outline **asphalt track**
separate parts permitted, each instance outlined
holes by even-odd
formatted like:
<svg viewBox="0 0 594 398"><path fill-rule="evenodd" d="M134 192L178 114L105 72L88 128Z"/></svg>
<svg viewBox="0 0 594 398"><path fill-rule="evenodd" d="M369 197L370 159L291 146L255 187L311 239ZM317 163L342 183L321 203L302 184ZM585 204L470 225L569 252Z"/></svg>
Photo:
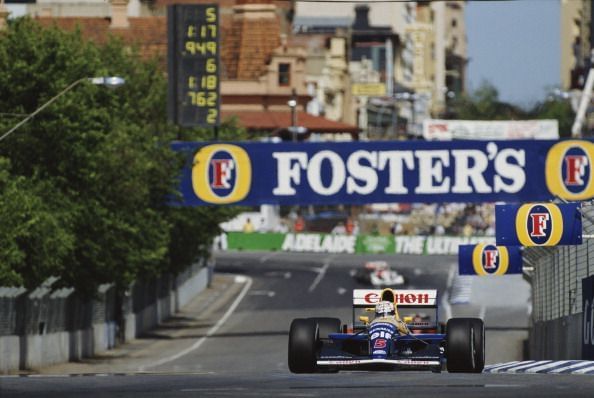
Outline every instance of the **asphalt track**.
<svg viewBox="0 0 594 398"><path fill-rule="evenodd" d="M38 377L0 377L0 397L224 397L228 396L317 397L405 396L410 397L438 396L443 397L560 397L594 397L594 376L566 374L459 374L420 372L342 372L335 374L293 375L287 369L287 337L289 324L293 318L313 316L337 316L346 321L350 318L350 296L352 288L357 286L348 272L368 259L378 259L382 256L371 257L321 254L240 253L220 255L217 260L217 272L239 275L240 290L221 307L207 333L183 336L189 342L183 352L163 354L161 358L143 366L143 372L106 372L88 375L42 375ZM436 288L444 294L453 257L427 256L394 256L389 259L408 279L409 287Z"/></svg>

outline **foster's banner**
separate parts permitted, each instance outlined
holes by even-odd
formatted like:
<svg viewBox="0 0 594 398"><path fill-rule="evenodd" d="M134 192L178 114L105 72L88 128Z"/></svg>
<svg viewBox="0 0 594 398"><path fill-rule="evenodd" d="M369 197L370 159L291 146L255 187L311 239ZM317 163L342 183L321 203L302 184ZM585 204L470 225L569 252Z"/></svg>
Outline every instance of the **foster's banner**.
<svg viewBox="0 0 594 398"><path fill-rule="evenodd" d="M512 245L531 246L577 245L582 243L582 230L581 215L578 203L559 204L547 203L532 203L519 205L496 205L496 245L514 246Z"/></svg>
<svg viewBox="0 0 594 398"><path fill-rule="evenodd" d="M499 276L507 274L517 274L522 273L522 264L521 247L517 246L499 246L481 243L476 245L460 245L458 257L460 275Z"/></svg>
<svg viewBox="0 0 594 398"><path fill-rule="evenodd" d="M594 155L594 143L583 140L553 141L515 140L511 141L454 141L448 142L400 141L329 143L214 143L196 142L172 143L173 149L187 154L187 162L182 174L180 190L183 196L180 205L222 205L227 204L248 205L271 204L291 205L324 204L356 204L402 202L513 202L546 201L558 196L570 201L584 200L594 197L594 174L592 170Z"/></svg>

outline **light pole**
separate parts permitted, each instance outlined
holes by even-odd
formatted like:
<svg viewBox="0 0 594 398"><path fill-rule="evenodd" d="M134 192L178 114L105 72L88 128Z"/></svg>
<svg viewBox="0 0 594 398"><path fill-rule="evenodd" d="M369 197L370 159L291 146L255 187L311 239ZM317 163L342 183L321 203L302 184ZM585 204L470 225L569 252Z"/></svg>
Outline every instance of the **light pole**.
<svg viewBox="0 0 594 398"><path fill-rule="evenodd" d="M295 142L297 141L297 131L296 122L297 124L296 117L296 110L297 102L295 98L291 98L287 103L291 110L291 123L290 130L292 133L292 141Z"/></svg>
<svg viewBox="0 0 594 398"><path fill-rule="evenodd" d="M4 140L9 135L55 101L60 97L82 82L87 81L96 85L102 85L115 88L124 84L125 82L124 78L116 76L111 76L109 77L84 77L72 83L41 106L32 113L27 116L13 127L2 135L0 137L0 141Z"/></svg>

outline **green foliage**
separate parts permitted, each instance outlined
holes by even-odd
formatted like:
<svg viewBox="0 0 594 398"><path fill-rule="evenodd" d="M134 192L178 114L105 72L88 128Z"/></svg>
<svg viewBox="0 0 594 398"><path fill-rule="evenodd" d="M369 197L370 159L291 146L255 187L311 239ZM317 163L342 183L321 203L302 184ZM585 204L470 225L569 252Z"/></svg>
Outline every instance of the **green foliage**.
<svg viewBox="0 0 594 398"><path fill-rule="evenodd" d="M12 21L9 28L0 38L0 109L4 113L30 114L76 80L81 82L0 143L0 156L11 160L0 164L0 210L3 222L0 227L0 284L21 284L33 286L49 276L60 276L62 283L92 293L98 284L112 282L125 285L140 276L149 277L164 272L177 272L205 254L202 248L211 240L221 222L236 212L233 208L201 209L173 209L166 206L166 198L174 192L182 162L169 148L169 142L178 139L210 139L213 132L200 130L182 130L166 123L166 80L157 63L142 60L135 51L114 38L102 47L83 40L79 32L68 33L55 28L42 28L33 21L25 18ZM115 90L93 85L82 78L107 75L124 76L127 84ZM232 125L221 126L220 139L241 139L246 134ZM0 116L0 132L6 131L20 119Z"/></svg>
<svg viewBox="0 0 594 398"><path fill-rule="evenodd" d="M575 118L575 114L572 109L570 102L566 100L554 99L549 99L549 100L536 104L531 112L536 119L554 119L558 120L560 137L565 138L571 137L571 129Z"/></svg>
<svg viewBox="0 0 594 398"><path fill-rule="evenodd" d="M511 104L506 103L499 100L499 94L496 88L487 82L483 82L479 88L469 95L464 95L459 99L455 100L452 105L452 109L454 114L454 118L465 120L515 120L524 119L528 116L522 109Z"/></svg>
<svg viewBox="0 0 594 398"><path fill-rule="evenodd" d="M525 110L515 105L500 101L497 89L488 82L483 82L479 88L470 95L465 95L451 104L451 117L456 119L469 120L516 120L539 119L556 119L559 123L559 132L561 137L569 137L571 134L571 128L575 115L570 105L569 101L548 99L535 105L530 110Z"/></svg>
<svg viewBox="0 0 594 398"><path fill-rule="evenodd" d="M72 253L76 239L71 231L72 214L68 212L63 198L58 199L60 195L54 191L52 185L46 181L11 175L9 160L0 157L0 218L2 222L0 229L0 285L23 285L30 288L36 286L50 275L60 274L63 270L67 259Z"/></svg>

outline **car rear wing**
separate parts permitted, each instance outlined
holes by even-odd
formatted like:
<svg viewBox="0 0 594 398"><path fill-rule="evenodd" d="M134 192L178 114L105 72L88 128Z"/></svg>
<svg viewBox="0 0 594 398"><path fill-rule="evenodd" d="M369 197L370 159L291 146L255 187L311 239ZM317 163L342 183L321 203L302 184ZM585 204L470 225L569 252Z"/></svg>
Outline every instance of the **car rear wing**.
<svg viewBox="0 0 594 398"><path fill-rule="evenodd" d="M359 329L365 326L359 320L359 315L365 315L365 309L373 309L380 300L393 301L397 307L401 317L411 326L417 327L420 329L435 329L438 324L438 309L437 290L431 289L386 289L357 289L353 290L353 329ZM406 320L406 318L414 318L417 314L429 317L418 321Z"/></svg>
<svg viewBox="0 0 594 398"><path fill-rule="evenodd" d="M437 290L429 289L422 289L424 290L414 289L355 289L353 292L353 307L374 307L381 299L387 290L391 290L393 292L394 302L398 308L415 307L437 307Z"/></svg>

